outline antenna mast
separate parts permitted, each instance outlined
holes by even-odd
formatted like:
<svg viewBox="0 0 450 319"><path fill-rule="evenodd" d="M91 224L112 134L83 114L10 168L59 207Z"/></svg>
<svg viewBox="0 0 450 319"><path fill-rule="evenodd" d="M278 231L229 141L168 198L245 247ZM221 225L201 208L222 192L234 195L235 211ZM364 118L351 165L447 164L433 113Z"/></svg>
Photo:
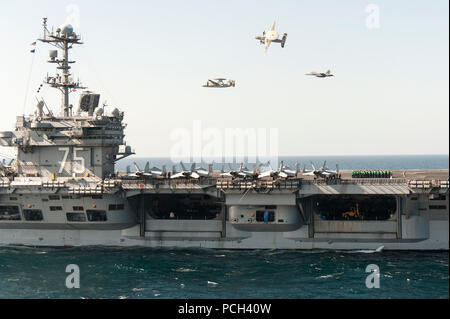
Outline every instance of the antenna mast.
<svg viewBox="0 0 450 319"><path fill-rule="evenodd" d="M44 82L54 88L58 88L62 93L62 115L65 117L71 116L71 106L69 102L69 94L76 89L86 89L80 85L79 81L75 82L70 78L71 75L69 71L71 67L68 65L76 62L69 60L69 51L73 46L75 44L83 44L80 37L73 31L73 27L69 24L62 26L62 28L57 28L56 33L50 32L47 27L47 18L43 18L43 27L44 31L43 38L38 40L42 42L49 43L63 51L63 58L58 60L57 51L50 51L50 59L47 63L58 63L57 70L62 70L62 76L58 73L54 76L47 76Z"/></svg>

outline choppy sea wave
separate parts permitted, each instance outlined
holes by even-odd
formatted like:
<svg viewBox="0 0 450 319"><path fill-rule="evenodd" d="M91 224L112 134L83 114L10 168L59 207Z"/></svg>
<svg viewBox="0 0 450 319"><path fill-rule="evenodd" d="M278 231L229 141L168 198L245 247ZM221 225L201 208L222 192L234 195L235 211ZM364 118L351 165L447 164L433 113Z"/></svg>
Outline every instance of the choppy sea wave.
<svg viewBox="0 0 450 319"><path fill-rule="evenodd" d="M197 249L106 248L102 247L67 248L16 248L2 247L0 251L0 298L215 298L425 298L449 298L449 252L396 252L386 251L371 254L322 251L291 251L247 250L241 251ZM64 283L68 275L65 271L68 264L77 264L80 270L80 289L68 289ZM380 270L380 288L368 289L365 284L367 275L366 268L369 264L376 264Z"/></svg>

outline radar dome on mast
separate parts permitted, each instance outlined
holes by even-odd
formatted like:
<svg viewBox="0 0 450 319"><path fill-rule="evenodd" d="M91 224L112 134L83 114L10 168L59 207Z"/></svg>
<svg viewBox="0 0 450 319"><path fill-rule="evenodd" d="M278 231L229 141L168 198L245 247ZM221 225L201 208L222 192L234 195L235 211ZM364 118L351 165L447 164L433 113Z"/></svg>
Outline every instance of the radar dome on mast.
<svg viewBox="0 0 450 319"><path fill-rule="evenodd" d="M62 34L68 36L66 37L70 37L73 33L73 29L72 25L68 24L64 24L60 29Z"/></svg>

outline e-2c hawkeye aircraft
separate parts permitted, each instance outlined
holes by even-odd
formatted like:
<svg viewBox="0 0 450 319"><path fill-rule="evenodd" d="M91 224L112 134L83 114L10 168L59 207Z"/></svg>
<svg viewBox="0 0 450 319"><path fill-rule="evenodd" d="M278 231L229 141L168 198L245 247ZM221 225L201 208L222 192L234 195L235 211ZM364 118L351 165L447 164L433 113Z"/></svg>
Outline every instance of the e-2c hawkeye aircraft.
<svg viewBox="0 0 450 319"><path fill-rule="evenodd" d="M267 32L264 31L262 36L256 36L255 38L260 41L261 44L264 44L264 52L267 52L267 50L272 42L279 43L281 43L281 47L284 48L285 42L287 37L287 33L284 33L282 39L279 39L279 35L275 30L275 22L273 22L270 28Z"/></svg>
<svg viewBox="0 0 450 319"><path fill-rule="evenodd" d="M211 80L210 78L207 82L203 87L217 88L224 88L231 87L235 87L235 81L230 79L228 80L224 78L218 78Z"/></svg>

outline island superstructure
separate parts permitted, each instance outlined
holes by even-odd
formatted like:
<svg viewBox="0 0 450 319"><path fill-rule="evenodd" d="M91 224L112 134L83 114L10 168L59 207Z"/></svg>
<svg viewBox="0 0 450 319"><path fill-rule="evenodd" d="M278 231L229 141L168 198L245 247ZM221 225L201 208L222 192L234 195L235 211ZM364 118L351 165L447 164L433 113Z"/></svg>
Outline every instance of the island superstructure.
<svg viewBox="0 0 450 319"><path fill-rule="evenodd" d="M173 179L164 169L155 173L142 172L131 174L115 171L115 162L134 153L124 140L124 113L116 108L107 114L104 106L99 106L100 95L90 91L83 91L76 109L70 102L70 95L74 90L87 89L72 77L69 53L74 45L82 44L80 38L69 24L50 32L44 18L44 34L40 41L57 47L49 53L49 63L56 65L57 74L45 78L44 83L61 91L62 99L60 113L52 111L43 99L38 101L34 114L16 117L16 130L0 132L0 145L16 148L17 158L10 168L3 166L0 182L0 245L67 246L92 245L166 247L200 247L234 249L375 249L383 245L385 249L407 249L448 250L448 184L448 170L394 172L392 178L351 178L351 173L344 171L337 178L327 179L304 176L298 170L274 174L225 174L216 171L192 172Z"/></svg>

